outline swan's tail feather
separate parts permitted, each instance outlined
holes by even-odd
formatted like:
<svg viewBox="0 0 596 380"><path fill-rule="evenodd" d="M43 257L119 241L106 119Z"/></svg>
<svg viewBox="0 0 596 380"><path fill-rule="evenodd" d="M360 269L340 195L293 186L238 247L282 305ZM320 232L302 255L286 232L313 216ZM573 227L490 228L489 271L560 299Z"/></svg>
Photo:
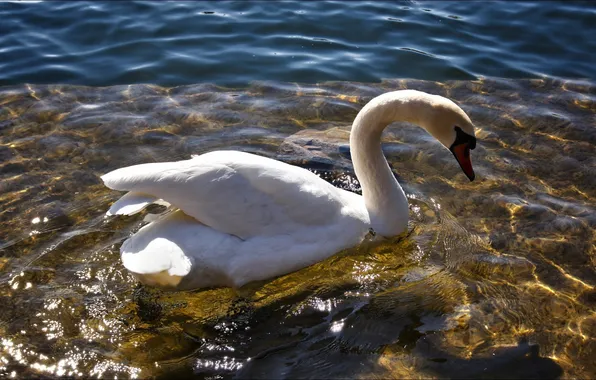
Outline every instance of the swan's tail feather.
<svg viewBox="0 0 596 380"><path fill-rule="evenodd" d="M111 206L109 210L105 213L108 215L132 215L141 211L149 205L153 203L169 206L169 203L149 194L134 192L128 192Z"/></svg>

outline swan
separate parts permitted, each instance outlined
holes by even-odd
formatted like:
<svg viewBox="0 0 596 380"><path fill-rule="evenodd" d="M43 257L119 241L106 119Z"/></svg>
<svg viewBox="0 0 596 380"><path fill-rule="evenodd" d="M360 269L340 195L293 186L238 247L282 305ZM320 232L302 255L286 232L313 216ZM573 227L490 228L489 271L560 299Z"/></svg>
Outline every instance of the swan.
<svg viewBox="0 0 596 380"><path fill-rule="evenodd" d="M384 128L392 122L403 121L419 125L452 152L467 177L472 181L475 177L469 153L476 145L474 125L466 113L452 101L444 97L413 90L399 90L379 95L366 104L357 115L351 128L350 145L354 170L362 189L362 196L335 187L306 169L245 152L224 150L208 152L183 161L139 164L112 171L100 177L109 189L128 192L109 208L106 215L133 215L153 203L169 205L168 211L153 217L152 221L122 243L120 250L123 266L144 284L179 290L226 286L237 288L251 281L264 280L295 271L325 259L344 249L359 245L372 230L375 236L383 238L398 235L407 229L409 208L405 194L392 172L381 150L381 136Z"/></svg>

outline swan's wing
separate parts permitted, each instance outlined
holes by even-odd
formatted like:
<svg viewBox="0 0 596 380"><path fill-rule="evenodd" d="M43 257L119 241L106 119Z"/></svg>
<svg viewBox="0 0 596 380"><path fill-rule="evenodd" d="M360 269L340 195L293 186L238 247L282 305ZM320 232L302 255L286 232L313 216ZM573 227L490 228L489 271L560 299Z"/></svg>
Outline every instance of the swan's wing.
<svg viewBox="0 0 596 380"><path fill-rule="evenodd" d="M263 157L236 151L215 151L184 161L135 165L110 172L102 177L105 184L112 189L140 193L165 200L201 222L219 231L235 235L243 239L258 235L289 234L304 226L314 227L334 222L345 213L344 207L355 199L307 170Z"/></svg>

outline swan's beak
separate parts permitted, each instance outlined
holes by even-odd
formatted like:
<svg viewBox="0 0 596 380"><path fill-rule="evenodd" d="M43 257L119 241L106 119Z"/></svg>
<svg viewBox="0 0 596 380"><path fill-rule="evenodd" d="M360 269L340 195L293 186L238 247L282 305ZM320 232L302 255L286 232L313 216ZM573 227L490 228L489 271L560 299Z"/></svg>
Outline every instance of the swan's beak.
<svg viewBox="0 0 596 380"><path fill-rule="evenodd" d="M467 141L466 143L462 143L457 145L452 146L451 150L459 164L461 168L470 181L473 181L475 178L475 174L472 165L470 154L470 145Z"/></svg>

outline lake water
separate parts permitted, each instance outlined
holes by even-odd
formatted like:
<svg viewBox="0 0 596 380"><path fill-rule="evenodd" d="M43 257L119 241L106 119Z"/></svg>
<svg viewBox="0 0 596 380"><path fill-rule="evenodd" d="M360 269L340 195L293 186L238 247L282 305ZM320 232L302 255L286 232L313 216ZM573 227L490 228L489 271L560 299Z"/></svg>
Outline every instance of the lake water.
<svg viewBox="0 0 596 380"><path fill-rule="evenodd" d="M312 83L324 80L378 81L384 78L410 78L435 80L472 79L480 75L513 78L525 78L543 75L593 79L596 75L596 12L595 2L554 1L486 2L343 1L231 2L137 2L115 1L91 2L49 2L38 3L8 2L0 5L0 84L41 83L65 83L101 86L120 84L147 83L174 85L204 82L241 86L253 80L295 81Z"/></svg>
<svg viewBox="0 0 596 380"><path fill-rule="evenodd" d="M596 100L594 28L596 13L592 3L544 2L433 2L135 3L120 2L0 4L0 306L0 377L235 378L596 378ZM410 233L379 244L365 244L294 273L240 288L166 292L139 285L120 264L119 244L142 225L145 212L131 217L104 218L104 213L120 194L104 187L99 176L120 166L179 159L216 149L240 149L309 168L337 186L359 192L346 149L351 122L360 108L378 94L407 87L447 96L461 105L477 126L478 146L472 153L477 179L469 183L450 154L418 127L398 123L389 127L384 137L384 151L410 201Z"/></svg>

